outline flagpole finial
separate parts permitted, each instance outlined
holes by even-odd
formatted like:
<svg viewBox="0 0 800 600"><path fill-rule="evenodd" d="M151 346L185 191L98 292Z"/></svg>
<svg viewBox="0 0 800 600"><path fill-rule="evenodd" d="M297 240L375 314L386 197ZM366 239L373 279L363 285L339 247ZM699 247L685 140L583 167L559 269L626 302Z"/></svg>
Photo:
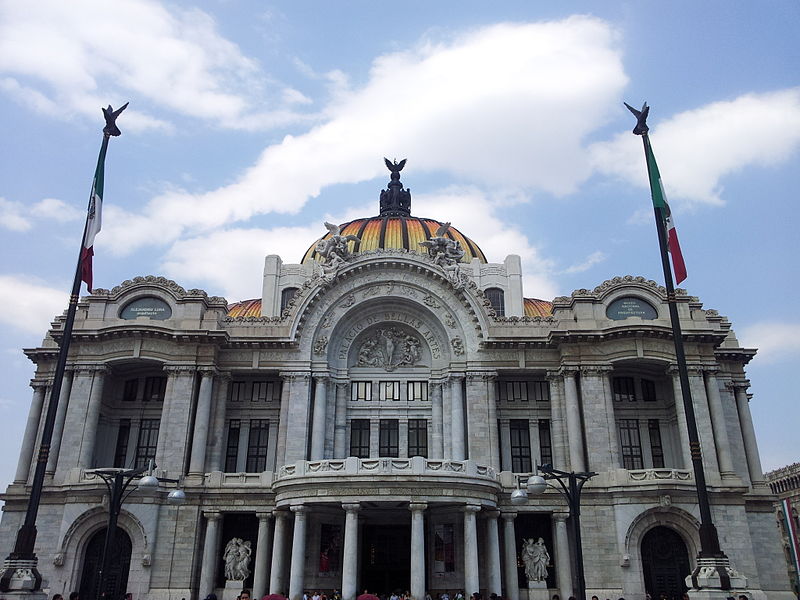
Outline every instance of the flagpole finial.
<svg viewBox="0 0 800 600"><path fill-rule="evenodd" d="M636 125L632 131L635 135L643 135L648 134L649 128L646 122L650 108L645 101L640 111L625 103L624 104L628 109L637 119Z"/></svg>
<svg viewBox="0 0 800 600"><path fill-rule="evenodd" d="M101 108L106 122L106 125L103 130L104 135L109 136L118 136L122 133L116 125L116 119L127 107L129 103L126 103L114 112L110 104L107 108Z"/></svg>

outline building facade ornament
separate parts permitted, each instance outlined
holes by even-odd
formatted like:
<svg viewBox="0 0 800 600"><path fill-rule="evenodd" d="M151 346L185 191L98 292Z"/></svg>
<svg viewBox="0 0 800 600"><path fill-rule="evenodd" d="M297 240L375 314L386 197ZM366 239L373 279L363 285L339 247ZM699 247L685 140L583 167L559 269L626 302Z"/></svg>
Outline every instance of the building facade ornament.
<svg viewBox="0 0 800 600"><path fill-rule="evenodd" d="M387 327L378 329L362 341L357 356L357 366L364 367L377 367L389 372L393 371L399 367L413 367L419 363L421 356L421 340L414 334L408 333L396 327Z"/></svg>

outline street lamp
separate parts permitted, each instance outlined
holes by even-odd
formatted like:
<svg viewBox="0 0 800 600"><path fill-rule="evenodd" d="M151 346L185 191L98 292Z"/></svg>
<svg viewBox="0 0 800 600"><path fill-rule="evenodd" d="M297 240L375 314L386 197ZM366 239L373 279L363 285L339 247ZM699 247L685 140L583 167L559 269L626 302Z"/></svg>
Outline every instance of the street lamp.
<svg viewBox="0 0 800 600"><path fill-rule="evenodd" d="M111 559L110 555L114 544L118 518L124 501L137 489L145 492L152 493L157 491L160 483L178 483L177 479L159 478L152 474L152 464L147 467L132 469L115 468L111 469L96 469L85 472L89 475L100 477L107 486L109 494L109 513L102 555L101 567L98 584L98 598L102 598L105 592L105 585ZM186 499L185 493L179 489L174 489L167 495L167 502L172 505L182 505ZM133 488L130 484L137 478L138 482Z"/></svg>
<svg viewBox="0 0 800 600"><path fill-rule="evenodd" d="M580 524L580 500L582 488L586 482L598 473L592 472L568 472L555 469L549 464L537 467L538 474L533 474L527 480L525 489L518 487L511 495L511 503L519 505L527 503L529 495L537 495L543 493L548 486L557 490L566 498L569 509L571 535L576 557L576 574L577 584L576 597L580 600L585 600L586 590ZM555 480L560 487L555 486L547 483L548 480Z"/></svg>

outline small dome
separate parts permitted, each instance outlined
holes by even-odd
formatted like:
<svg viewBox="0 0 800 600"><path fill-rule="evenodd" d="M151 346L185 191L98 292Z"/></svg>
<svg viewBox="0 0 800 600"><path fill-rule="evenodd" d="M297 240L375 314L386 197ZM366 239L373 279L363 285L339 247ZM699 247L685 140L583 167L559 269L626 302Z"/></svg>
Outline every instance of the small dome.
<svg viewBox="0 0 800 600"><path fill-rule="evenodd" d="M524 315L527 317L545 317L552 316L553 312L553 302L538 299L528 298L524 298Z"/></svg>
<svg viewBox="0 0 800 600"><path fill-rule="evenodd" d="M246 300L231 304L228 305L228 309L227 316L232 318L243 317L261 317L261 312L262 300L259 298L257 299Z"/></svg>
<svg viewBox="0 0 800 600"><path fill-rule="evenodd" d="M385 215L359 219L340 225L341 236L354 235L360 238L360 243L352 241L348 242L349 249L355 253L364 252L379 249L402 249L423 253L427 250L418 244L430 238L443 224L437 220L410 216L391 216ZM460 262L469 263L474 257L483 263L488 262L478 245L451 225L445 236L459 242L465 253ZM315 249L318 241L330 238L332 234L329 232L310 246L302 258L302 263L321 262L322 258Z"/></svg>

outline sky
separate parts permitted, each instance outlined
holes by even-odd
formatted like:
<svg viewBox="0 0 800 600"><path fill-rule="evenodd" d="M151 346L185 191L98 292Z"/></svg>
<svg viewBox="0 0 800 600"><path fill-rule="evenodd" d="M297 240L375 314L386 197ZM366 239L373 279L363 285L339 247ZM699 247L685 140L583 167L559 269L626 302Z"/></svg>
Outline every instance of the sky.
<svg viewBox="0 0 800 600"><path fill-rule="evenodd" d="M31 396L32 366L20 349L39 345L50 321L66 307L103 125L100 106L131 104L117 121L123 136L111 140L106 164L103 227L95 242L95 287L110 288L136 275L161 275L234 301L259 297L264 255L277 254L293 264L325 230L323 224L377 214L379 190L389 181L382 157L409 159L401 179L412 191L412 214L449 221L478 243L492 263L517 253L523 260L525 296L548 299L622 275L639 275L663 283L640 138L630 134L635 121L622 104L651 104L650 132L690 275L681 287L730 319L743 346L760 349L749 366L751 406L765 470L800 460L796 436L800 405L792 374L800 358L799 267L796 222L800 215L795 188L800 152L800 5L795 1L674 1L535 3L527 1L285 2L214 0L197 4L151 0L0 2L0 251L0 376L0 416L7 425L0 439L0 490L13 479Z"/></svg>

